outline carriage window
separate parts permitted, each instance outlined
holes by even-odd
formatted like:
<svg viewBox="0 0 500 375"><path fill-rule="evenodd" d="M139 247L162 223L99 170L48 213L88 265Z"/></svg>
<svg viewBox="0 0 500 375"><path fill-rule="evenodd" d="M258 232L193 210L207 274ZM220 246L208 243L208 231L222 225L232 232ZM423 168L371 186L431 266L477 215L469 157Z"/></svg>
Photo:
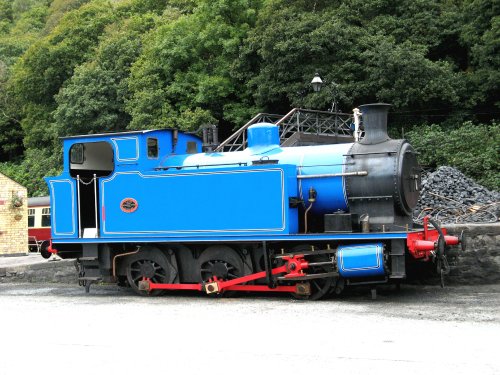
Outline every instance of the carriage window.
<svg viewBox="0 0 500 375"><path fill-rule="evenodd" d="M34 227L35 221L35 209L28 209L28 227L30 228Z"/></svg>
<svg viewBox="0 0 500 375"><path fill-rule="evenodd" d="M70 162L73 164L83 164L84 162L84 145L81 143L77 143L79 144L75 144L71 147L70 154Z"/></svg>
<svg viewBox="0 0 500 375"><path fill-rule="evenodd" d="M43 208L42 211L42 221L41 226L44 227L50 227L51 224L50 219L50 208Z"/></svg>
<svg viewBox="0 0 500 375"><path fill-rule="evenodd" d="M148 158L158 158L158 139L156 138L147 138L147 146Z"/></svg>

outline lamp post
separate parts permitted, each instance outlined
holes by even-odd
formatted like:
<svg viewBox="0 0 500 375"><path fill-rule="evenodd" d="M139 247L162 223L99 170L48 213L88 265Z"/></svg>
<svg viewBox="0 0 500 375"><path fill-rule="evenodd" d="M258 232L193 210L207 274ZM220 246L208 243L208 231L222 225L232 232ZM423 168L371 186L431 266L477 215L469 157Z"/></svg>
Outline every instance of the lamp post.
<svg viewBox="0 0 500 375"><path fill-rule="evenodd" d="M331 107L328 112L337 113L338 110L336 96L337 90L339 85L336 83L332 81L333 82L330 82L333 99ZM323 83L324 83L319 74L320 73L315 73L315 75L312 80L311 83L314 92L318 92L321 90Z"/></svg>
<svg viewBox="0 0 500 375"><path fill-rule="evenodd" d="M319 92L323 83L323 82L320 76L319 77L319 73L315 73L315 75L312 80L311 82L314 92Z"/></svg>

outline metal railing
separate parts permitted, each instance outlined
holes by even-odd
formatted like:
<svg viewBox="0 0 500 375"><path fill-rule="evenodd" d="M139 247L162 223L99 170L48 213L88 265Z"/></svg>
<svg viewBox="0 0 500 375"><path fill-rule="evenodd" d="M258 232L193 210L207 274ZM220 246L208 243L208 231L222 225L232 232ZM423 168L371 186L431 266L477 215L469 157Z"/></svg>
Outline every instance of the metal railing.
<svg viewBox="0 0 500 375"><path fill-rule="evenodd" d="M274 124L279 127L280 143L283 144L289 139L298 134L305 134L321 136L328 136L341 137L345 139L353 140L351 125L353 122L353 118L352 114L342 113L336 113L297 108L293 108L290 112L283 116L274 114L260 113L255 116L247 123L219 145L215 150L219 152L238 151L243 150L246 146L247 141L246 137L247 129L252 125L257 123L266 122Z"/></svg>

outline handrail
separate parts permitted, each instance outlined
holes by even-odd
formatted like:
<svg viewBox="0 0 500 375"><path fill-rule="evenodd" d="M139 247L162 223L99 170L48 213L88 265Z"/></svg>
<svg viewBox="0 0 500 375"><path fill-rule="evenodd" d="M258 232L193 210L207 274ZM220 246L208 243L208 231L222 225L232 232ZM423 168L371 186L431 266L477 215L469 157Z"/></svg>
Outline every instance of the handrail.
<svg viewBox="0 0 500 375"><path fill-rule="evenodd" d="M296 112L303 112L319 114L332 115L340 116L338 115L353 116L350 113L336 112L323 111L307 109L297 108L293 108L293 109L279 120L276 124L278 127L283 122L290 117Z"/></svg>
<svg viewBox="0 0 500 375"><path fill-rule="evenodd" d="M277 126L279 127L283 121L290 117L298 110L299 110L298 108L294 108L290 111L277 122L276 125Z"/></svg>
<svg viewBox="0 0 500 375"><path fill-rule="evenodd" d="M275 122L273 118L268 121L279 127L279 131L280 143L289 138L291 131L300 132L303 125L306 129L302 130L309 134L310 127L315 127L318 134L323 130L334 131L336 137L340 134L346 135L345 130L346 122L353 114L338 112L322 111L298 108L293 108L284 116L273 114L263 113L259 113L219 145L215 150L217 152L224 151L227 147L231 151L241 150L245 147L246 139L246 130L252 125L256 123L260 120L264 120L268 117L275 117L280 118ZM315 117L316 125L312 125L308 120L312 113ZM297 123L290 121L297 116ZM330 123L332 118L335 118L335 123ZM317 120L322 117L325 120ZM304 121L299 120L304 117Z"/></svg>

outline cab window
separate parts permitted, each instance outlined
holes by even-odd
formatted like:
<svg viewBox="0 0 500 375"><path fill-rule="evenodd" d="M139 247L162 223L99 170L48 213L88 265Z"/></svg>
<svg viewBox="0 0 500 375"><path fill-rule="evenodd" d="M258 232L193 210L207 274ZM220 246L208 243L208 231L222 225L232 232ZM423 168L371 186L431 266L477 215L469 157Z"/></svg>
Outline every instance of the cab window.
<svg viewBox="0 0 500 375"><path fill-rule="evenodd" d="M148 158L158 158L158 153L159 155L158 148L158 139L156 138L148 137L147 140L147 152Z"/></svg>
<svg viewBox="0 0 500 375"><path fill-rule="evenodd" d="M108 176L111 174L114 169L114 156L112 147L110 143L102 141L95 142L77 143L73 145L70 150L70 173L72 177L76 177L78 175L83 179L87 181L92 178L94 174L99 177Z"/></svg>
<svg viewBox="0 0 500 375"><path fill-rule="evenodd" d="M72 146L70 150L70 162L73 164L83 164L84 162L84 145L81 143L77 143Z"/></svg>

